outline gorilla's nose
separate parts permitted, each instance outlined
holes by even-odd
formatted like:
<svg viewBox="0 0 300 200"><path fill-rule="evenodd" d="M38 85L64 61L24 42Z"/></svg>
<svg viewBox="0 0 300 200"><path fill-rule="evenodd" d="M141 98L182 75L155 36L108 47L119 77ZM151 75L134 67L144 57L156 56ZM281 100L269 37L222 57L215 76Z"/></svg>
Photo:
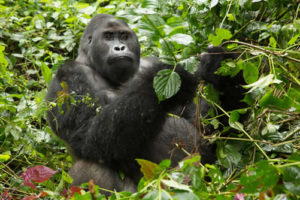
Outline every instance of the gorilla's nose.
<svg viewBox="0 0 300 200"><path fill-rule="evenodd" d="M125 51L126 50L126 46L124 45L115 45L113 49L115 50L113 51Z"/></svg>

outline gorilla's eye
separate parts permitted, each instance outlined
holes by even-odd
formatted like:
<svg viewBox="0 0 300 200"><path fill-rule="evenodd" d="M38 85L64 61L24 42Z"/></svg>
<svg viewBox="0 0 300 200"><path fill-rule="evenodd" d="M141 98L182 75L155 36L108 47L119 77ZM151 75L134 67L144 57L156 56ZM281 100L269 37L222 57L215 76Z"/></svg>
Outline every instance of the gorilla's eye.
<svg viewBox="0 0 300 200"><path fill-rule="evenodd" d="M120 39L123 40L127 40L129 38L129 34L126 32L121 32L120 35Z"/></svg>
<svg viewBox="0 0 300 200"><path fill-rule="evenodd" d="M104 38L107 40L113 40L114 36L113 32L108 31L104 33Z"/></svg>

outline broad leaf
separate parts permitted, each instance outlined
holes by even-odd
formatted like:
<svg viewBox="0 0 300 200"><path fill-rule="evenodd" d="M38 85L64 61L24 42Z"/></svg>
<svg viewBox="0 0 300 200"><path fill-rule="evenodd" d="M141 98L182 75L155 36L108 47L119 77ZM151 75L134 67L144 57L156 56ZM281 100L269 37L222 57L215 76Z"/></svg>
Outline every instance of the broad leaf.
<svg viewBox="0 0 300 200"><path fill-rule="evenodd" d="M158 166L157 164L150 161L149 161L142 159L136 159L136 160L141 167L141 171L146 179L146 180L150 179L154 177L154 174L155 170Z"/></svg>
<svg viewBox="0 0 300 200"><path fill-rule="evenodd" d="M170 187L180 190L183 190L191 192L193 191L189 188L189 186L182 184L179 183L173 180L167 180L163 179L162 182L163 183L167 186Z"/></svg>
<svg viewBox="0 0 300 200"><path fill-rule="evenodd" d="M191 36L186 34L178 33L179 34L172 35L170 38L170 40L179 44L185 45L189 45L190 43L194 42L192 37Z"/></svg>
<svg viewBox="0 0 300 200"><path fill-rule="evenodd" d="M290 192L295 194L300 195L300 168L296 166L290 166L292 167L288 167L284 168L283 173L283 180L285 188L290 191Z"/></svg>
<svg viewBox="0 0 300 200"><path fill-rule="evenodd" d="M210 34L208 38L209 41L215 46L217 46L221 44L223 40L226 40L231 38L232 36L231 32L229 30L225 29L216 29L216 35Z"/></svg>
<svg viewBox="0 0 300 200"><path fill-rule="evenodd" d="M244 79L247 84L250 84L254 82L258 79L259 73L258 69L254 64L249 62L250 63L244 63L243 66L243 75Z"/></svg>
<svg viewBox="0 0 300 200"><path fill-rule="evenodd" d="M159 71L155 77L154 78L153 86L157 95L159 102L170 98L176 94L179 90L181 85L181 80L179 75L175 72L169 69L165 69L160 71Z"/></svg>
<svg viewBox="0 0 300 200"><path fill-rule="evenodd" d="M190 192L179 192L177 190L173 196L172 195L173 199L180 200L199 200L199 199L194 193Z"/></svg>
<svg viewBox="0 0 300 200"><path fill-rule="evenodd" d="M9 154L0 154L0 162L4 162L10 159L11 155Z"/></svg>
<svg viewBox="0 0 300 200"><path fill-rule="evenodd" d="M50 68L43 62L41 62L41 69L42 75L47 83L48 84L50 84L50 82L52 78L52 72Z"/></svg>
<svg viewBox="0 0 300 200"><path fill-rule="evenodd" d="M270 74L266 76L261 78L257 81L251 84L243 86L243 87L247 89L251 88L248 92L250 93L251 92L258 88L261 88L262 89L270 85L271 84L277 84L281 83L281 81L275 78L273 74Z"/></svg>
<svg viewBox="0 0 300 200"><path fill-rule="evenodd" d="M24 184L29 186L35 189L37 189L33 184L31 181L35 181L36 182L41 183L47 180L53 176L53 175L57 172L45 166L36 166L28 169L21 175L24 181Z"/></svg>

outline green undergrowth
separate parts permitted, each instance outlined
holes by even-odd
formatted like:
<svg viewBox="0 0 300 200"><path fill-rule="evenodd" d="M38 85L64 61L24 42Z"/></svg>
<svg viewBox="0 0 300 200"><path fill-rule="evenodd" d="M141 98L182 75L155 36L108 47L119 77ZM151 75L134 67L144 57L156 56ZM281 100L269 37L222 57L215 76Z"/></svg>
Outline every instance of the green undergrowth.
<svg viewBox="0 0 300 200"><path fill-rule="evenodd" d="M224 111L219 105L218 93L212 86L200 84L199 88L205 88L196 94L195 103L200 98L205 98L212 106L207 117L199 119L199 127L211 125L217 130L212 134L203 137L217 144L218 161L213 165L201 165L199 155L191 155L187 152L188 158L181 162L177 168L171 170L169 160L156 164L142 160L138 161L144 174L136 193L107 191L113 193L108 199L179 199L237 199L269 199L280 200L300 198L300 79L300 40L299 0L197 0L168 0L164 1L148 0L129 1L121 0L110 1L40 0L0 0L0 199L106 199L98 191L98 187L91 182L81 186L87 190L69 186L72 181L67 172L72 162L65 145L52 133L45 120L46 105L44 99L48 85L60 64L76 57L80 37L89 20L97 13L108 13L125 20L137 34L140 41L143 56L157 56L164 62L174 65L182 65L190 72L195 72L200 54L210 45L223 45L228 51L242 53L237 59L224 62L218 71L220 75L233 77L241 71L248 90L243 100L249 106L244 109ZM153 84L158 97L161 102L175 94L182 83L174 70L160 71ZM32 179L34 188L23 175L35 171L43 172L48 176ZM219 119L224 116L228 118L228 124L222 124Z"/></svg>

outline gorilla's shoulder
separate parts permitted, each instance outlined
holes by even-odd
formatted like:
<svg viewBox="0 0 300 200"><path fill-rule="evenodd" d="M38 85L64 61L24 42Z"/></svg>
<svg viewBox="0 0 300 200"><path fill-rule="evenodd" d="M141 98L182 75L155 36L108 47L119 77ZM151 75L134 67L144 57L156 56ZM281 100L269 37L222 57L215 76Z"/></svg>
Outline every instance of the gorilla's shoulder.
<svg viewBox="0 0 300 200"><path fill-rule="evenodd" d="M90 69L90 68L79 62L75 61L67 61L67 62L61 65L58 70L56 76L59 79L57 80L62 80L69 77L73 76L77 74L81 74L85 73L86 69L85 71L85 67L87 70Z"/></svg>

